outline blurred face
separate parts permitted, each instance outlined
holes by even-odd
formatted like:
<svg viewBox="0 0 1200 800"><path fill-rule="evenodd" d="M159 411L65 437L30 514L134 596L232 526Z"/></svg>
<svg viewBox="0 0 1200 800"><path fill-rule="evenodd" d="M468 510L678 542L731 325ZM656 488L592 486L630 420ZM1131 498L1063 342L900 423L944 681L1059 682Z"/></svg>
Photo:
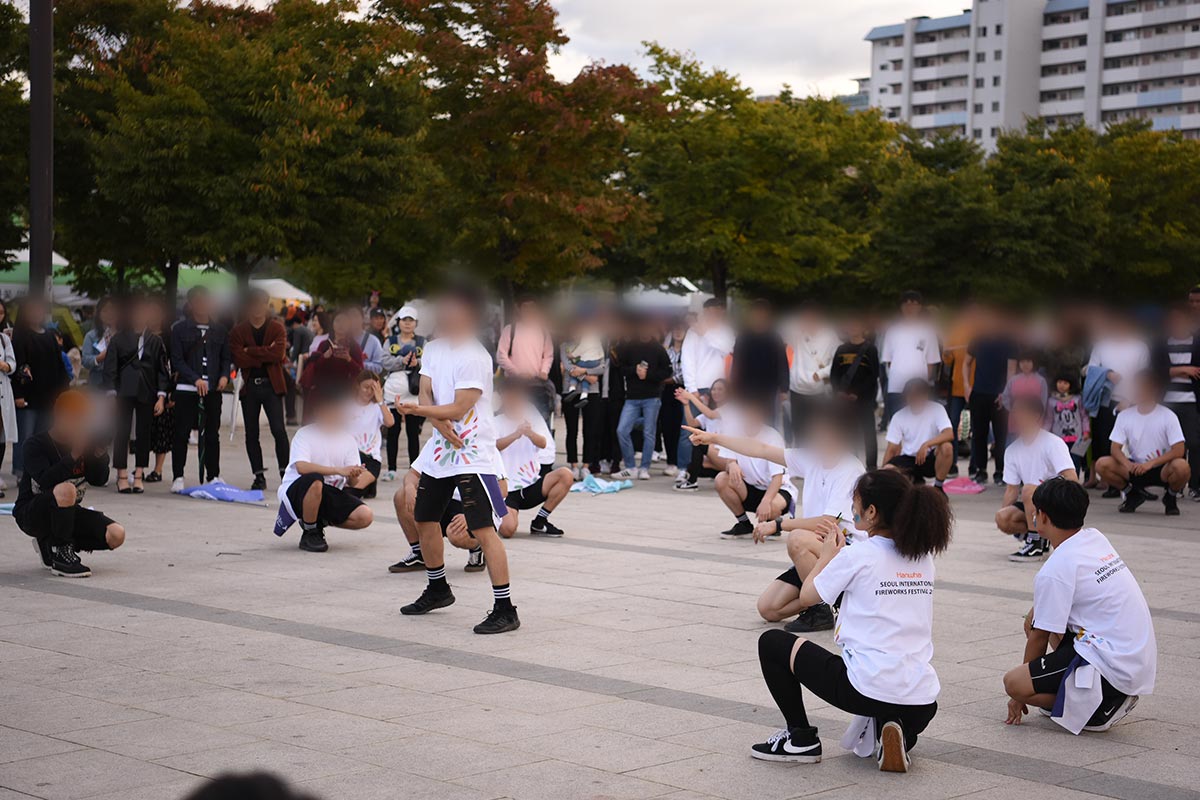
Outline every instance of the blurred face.
<svg viewBox="0 0 1200 800"><path fill-rule="evenodd" d="M112 328L116 323L116 318L117 314L115 305L110 301L100 308L97 315L103 328Z"/></svg>
<svg viewBox="0 0 1200 800"><path fill-rule="evenodd" d="M751 309L748 315L747 320L748 326L755 331L764 331L769 329L772 324L772 318L769 309L755 307Z"/></svg>
<svg viewBox="0 0 1200 800"><path fill-rule="evenodd" d="M522 408L524 399L521 392L515 388L511 387L505 387L499 394L500 410L505 414L514 418L518 416Z"/></svg>
<svg viewBox="0 0 1200 800"><path fill-rule="evenodd" d="M906 405L914 411L918 413L924 409L929 401L928 391L924 390L910 391L906 397Z"/></svg>
<svg viewBox="0 0 1200 800"><path fill-rule="evenodd" d="M1134 399L1138 405L1152 405L1158 402L1158 391L1157 387L1153 381L1148 379L1139 379L1135 386Z"/></svg>
<svg viewBox="0 0 1200 800"><path fill-rule="evenodd" d="M706 321L710 324L720 323L725 319L726 311L723 306L712 306L710 307L705 307L702 312Z"/></svg>
<svg viewBox="0 0 1200 800"><path fill-rule="evenodd" d="M355 337L357 331L356 320L352 314L345 313L337 315L333 322L333 334L334 338L340 341L352 339Z"/></svg>
<svg viewBox="0 0 1200 800"><path fill-rule="evenodd" d="M201 293L194 296L189 302L189 308L194 317L204 319L208 318L211 312L211 299L207 294Z"/></svg>
<svg viewBox="0 0 1200 800"><path fill-rule="evenodd" d="M464 335L469 332L473 326L471 315L466 305L461 301L455 298L445 298L439 303L437 318L439 328L443 334L448 334Z"/></svg>
<svg viewBox="0 0 1200 800"><path fill-rule="evenodd" d="M140 331L148 328L153 320L153 316L155 304L147 300L142 300L137 302L132 311L132 320L134 328Z"/></svg>
<svg viewBox="0 0 1200 800"><path fill-rule="evenodd" d="M319 406L314 416L317 424L326 430L337 430L343 428L349 420L348 407L342 402L324 401Z"/></svg>
<svg viewBox="0 0 1200 800"><path fill-rule="evenodd" d="M711 387L710 394L714 404L719 405L724 403L727 399L727 388L725 382L716 382Z"/></svg>
<svg viewBox="0 0 1200 800"><path fill-rule="evenodd" d="M527 301L520 304L517 309L517 313L521 320L527 322L532 322L537 321L540 317L540 310L536 303L532 301Z"/></svg>
<svg viewBox="0 0 1200 800"><path fill-rule="evenodd" d="M921 313L922 306L920 302L915 300L907 300L901 304L900 309L902 316L909 319L917 317Z"/></svg>
<svg viewBox="0 0 1200 800"><path fill-rule="evenodd" d="M1031 439L1042 429L1042 418L1031 409L1027 408L1022 404L1015 407L1011 415L1013 426L1022 438Z"/></svg>
<svg viewBox="0 0 1200 800"><path fill-rule="evenodd" d="M1018 362L1018 367L1021 372L1028 374L1033 373L1035 365L1033 361L1028 359L1023 359Z"/></svg>
<svg viewBox="0 0 1200 800"><path fill-rule="evenodd" d="M20 313L28 315L26 319L32 327L39 328L44 326L47 320L49 310L47 305L39 300L26 300L24 305Z"/></svg>
<svg viewBox="0 0 1200 800"><path fill-rule="evenodd" d="M1191 336L1193 331L1192 320L1189 315L1179 310L1173 310L1167 315L1166 326L1169 337L1182 339Z"/></svg>
<svg viewBox="0 0 1200 800"><path fill-rule="evenodd" d="M247 317L252 320L264 320L269 314L270 307L269 302L266 298L255 296L250 302L247 307Z"/></svg>
<svg viewBox="0 0 1200 800"><path fill-rule="evenodd" d="M810 442L813 449L821 455L823 461L827 463L835 461L842 456L845 451L845 445L836 427L824 420L822 424L813 426L810 433Z"/></svg>
<svg viewBox="0 0 1200 800"><path fill-rule="evenodd" d="M88 426L88 414L83 411L73 412L55 411L53 422L55 430L65 441L76 441L86 433Z"/></svg>
<svg viewBox="0 0 1200 800"><path fill-rule="evenodd" d="M1188 298L1188 304L1195 317L1200 318L1200 292L1190 292Z"/></svg>
<svg viewBox="0 0 1200 800"><path fill-rule="evenodd" d="M844 330L846 337L850 339L855 339L864 338L865 331L863 323L860 320L852 318L845 323Z"/></svg>

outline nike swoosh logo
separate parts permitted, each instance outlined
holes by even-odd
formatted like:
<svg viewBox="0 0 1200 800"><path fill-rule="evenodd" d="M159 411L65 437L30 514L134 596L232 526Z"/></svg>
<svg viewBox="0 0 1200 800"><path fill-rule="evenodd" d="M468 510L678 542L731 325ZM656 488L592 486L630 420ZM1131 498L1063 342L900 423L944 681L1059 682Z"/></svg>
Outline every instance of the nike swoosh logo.
<svg viewBox="0 0 1200 800"><path fill-rule="evenodd" d="M820 746L818 743L804 747L793 747L789 741L785 741L783 744L783 750L790 754L799 754L808 752Z"/></svg>

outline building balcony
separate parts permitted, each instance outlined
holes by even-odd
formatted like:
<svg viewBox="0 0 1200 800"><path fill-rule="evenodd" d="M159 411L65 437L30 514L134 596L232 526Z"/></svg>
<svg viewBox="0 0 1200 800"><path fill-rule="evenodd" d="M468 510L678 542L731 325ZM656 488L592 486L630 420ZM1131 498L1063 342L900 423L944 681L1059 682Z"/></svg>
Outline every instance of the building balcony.
<svg viewBox="0 0 1200 800"><path fill-rule="evenodd" d="M1200 32L1183 32L1127 41L1104 43L1103 54L1105 58L1135 55L1196 47L1200 47Z"/></svg>
<svg viewBox="0 0 1200 800"><path fill-rule="evenodd" d="M967 77L970 70L970 63L965 61L951 63L928 67L915 67L910 72L910 79L914 84L923 81L959 77Z"/></svg>
<svg viewBox="0 0 1200 800"><path fill-rule="evenodd" d="M1086 35L1088 32L1088 19L1069 23L1045 25L1042 28L1041 39L1047 40Z"/></svg>
<svg viewBox="0 0 1200 800"><path fill-rule="evenodd" d="M1102 75L1102 85L1108 85L1137 81L1193 75L1200 75L1200 59L1177 59L1150 64L1103 70Z"/></svg>
<svg viewBox="0 0 1200 800"><path fill-rule="evenodd" d="M1128 92L1115 95L1103 96L1101 100L1101 111L1107 111L1159 106L1182 103L1200 102L1200 86L1186 86L1155 89L1143 92Z"/></svg>
<svg viewBox="0 0 1200 800"><path fill-rule="evenodd" d="M1194 19L1200 19L1200 3L1191 3L1185 6L1175 6L1132 14L1105 17L1105 31L1123 30L1165 24L1177 23Z"/></svg>
<svg viewBox="0 0 1200 800"><path fill-rule="evenodd" d="M939 41L926 43L914 43L911 54L915 58L942 55L961 52L965 53L969 52L971 45L971 37L958 37Z"/></svg>
<svg viewBox="0 0 1200 800"><path fill-rule="evenodd" d="M909 122L912 127L921 130L939 129L947 127L964 126L967 120L967 110L960 110L918 115L912 116Z"/></svg>
<svg viewBox="0 0 1200 800"><path fill-rule="evenodd" d="M1080 114L1084 112L1085 103L1084 98L1075 98L1077 99L1043 102L1039 104L1039 115L1044 117Z"/></svg>
<svg viewBox="0 0 1200 800"><path fill-rule="evenodd" d="M1079 47L1062 48L1054 50L1043 50L1040 54L1040 65L1046 65L1060 64L1077 62L1085 59L1087 50L1083 45Z"/></svg>
<svg viewBox="0 0 1200 800"><path fill-rule="evenodd" d="M1039 87L1040 91L1071 89L1085 86L1086 73L1082 72L1069 74L1045 76L1040 77L1039 82Z"/></svg>
<svg viewBox="0 0 1200 800"><path fill-rule="evenodd" d="M948 102L963 101L968 100L969 88L965 86L946 87L929 90L912 92L910 96L910 105L917 106Z"/></svg>

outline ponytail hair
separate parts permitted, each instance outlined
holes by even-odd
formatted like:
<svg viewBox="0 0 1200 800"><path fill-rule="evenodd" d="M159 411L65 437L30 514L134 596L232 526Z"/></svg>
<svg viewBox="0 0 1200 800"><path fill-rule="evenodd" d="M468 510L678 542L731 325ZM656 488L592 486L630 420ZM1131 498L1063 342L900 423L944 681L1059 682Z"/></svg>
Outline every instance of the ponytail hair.
<svg viewBox="0 0 1200 800"><path fill-rule="evenodd" d="M942 492L930 486L915 486L903 472L892 469L870 470L859 478L855 490L863 510L873 505L879 515L881 526L888 531L898 552L912 561L928 555L936 555L946 550L951 540L953 517L948 500Z"/></svg>

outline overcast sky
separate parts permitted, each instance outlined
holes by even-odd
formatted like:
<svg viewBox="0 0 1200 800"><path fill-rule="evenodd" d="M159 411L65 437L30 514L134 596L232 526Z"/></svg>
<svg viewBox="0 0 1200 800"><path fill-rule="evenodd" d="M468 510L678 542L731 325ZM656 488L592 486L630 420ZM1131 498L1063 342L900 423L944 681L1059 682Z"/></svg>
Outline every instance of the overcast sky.
<svg viewBox="0 0 1200 800"><path fill-rule="evenodd" d="M854 91L853 78L869 75L869 46L862 38L871 27L898 22L917 15L940 16L956 14L971 4L964 0L781 0L552 0L559 12L561 26L572 41L554 61L555 74L561 79L571 79L582 66L593 60L641 66L641 41L654 40L669 48L692 51L703 63L736 73L759 94L775 94L786 82L799 94L838 94Z"/></svg>

